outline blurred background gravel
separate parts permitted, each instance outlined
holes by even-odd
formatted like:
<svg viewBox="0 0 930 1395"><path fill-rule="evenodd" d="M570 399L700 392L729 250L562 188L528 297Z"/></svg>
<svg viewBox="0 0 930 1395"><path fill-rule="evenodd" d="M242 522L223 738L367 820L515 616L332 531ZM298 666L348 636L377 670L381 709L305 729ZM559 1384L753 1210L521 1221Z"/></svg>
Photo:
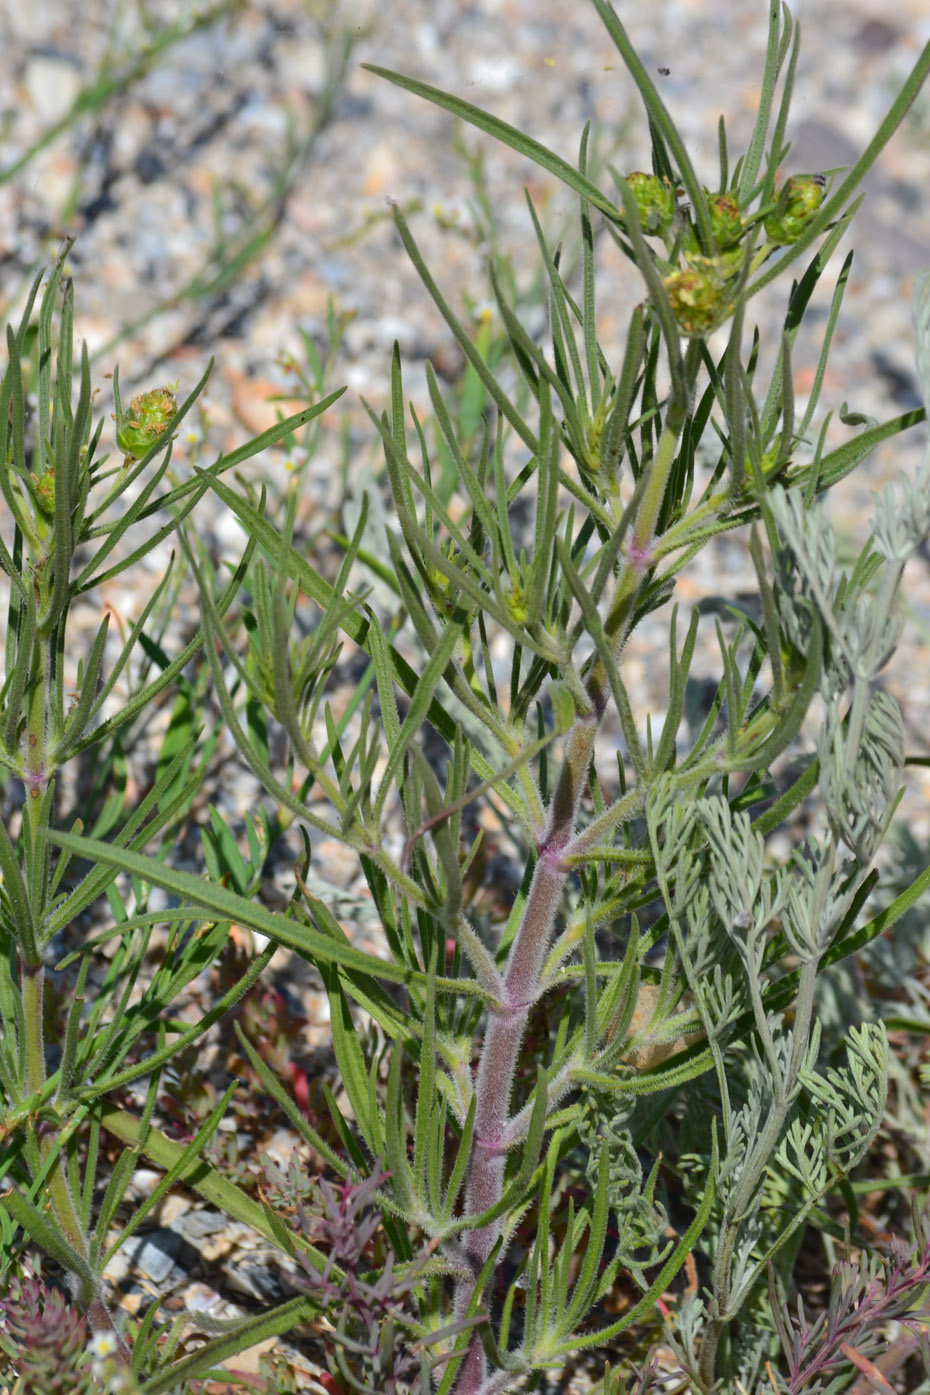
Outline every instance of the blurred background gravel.
<svg viewBox="0 0 930 1395"><path fill-rule="evenodd" d="M593 121L595 157L625 170L649 164L647 131L635 92L591 6L534 0L283 0L196 6L171 0L7 1L1 6L0 305L14 312L37 262L53 257L63 235L74 235L78 330L91 347L102 412L109 413L107 377L118 363L125 394L169 380L188 390L215 354L205 411L176 445L178 463L233 446L302 403L267 399L296 391L286 358L305 362L304 335L325 355L332 324L341 332L327 382L349 390L323 421L308 461L271 451L253 467L273 484L295 465L306 479L302 521L310 530L372 485L380 466L362 397L379 411L386 401L392 343L400 342L408 385L422 416L429 410L422 368L427 357L451 380L462 370L462 357L399 244L386 205L399 203L440 286L466 321L489 302L487 228L475 208L476 176L496 222L494 251L513 261L517 284L531 306L540 264L522 191L529 190L550 238L564 238L569 258L576 243L574 198L535 166L361 68L368 61L419 77L485 107L573 160L584 121ZM930 92L919 98L867 182L865 204L835 259L836 272L851 243L857 249L819 413L833 411L832 441L849 436L837 419L842 404L882 420L920 404L913 366L910 296L915 272L930 259ZM930 11L923 0L804 0L792 7L803 31L787 172L848 166L863 148L930 34ZM683 131L700 174L715 181L718 115L725 113L733 146L749 131L757 100L769 7L763 0L665 0L653 7L621 2L617 8ZM925 645L930 629L928 561L916 558L907 577L912 626L888 682L900 695L916 749L926 751L930 729L930 684ZM871 491L920 458L924 432L886 445L834 494L838 526L861 541L867 533ZM628 263L602 238L599 271L602 342L619 354L628 310L643 292ZM753 585L743 538L736 536L705 552L678 588L683 601ZM810 386L833 283L829 274L795 352L795 393L800 404ZM626 656L629 682L659 685L651 695L661 706L662 668L649 661L654 632L646 625ZM915 776L912 814L927 841L930 784ZM763 327L779 323L785 288L752 305ZM236 551L239 527L220 515L211 520L218 547ZM122 589L106 599L131 614L134 600ZM544 311L537 297L530 327L544 335ZM168 553L154 553L147 566L162 569Z"/></svg>
<svg viewBox="0 0 930 1395"><path fill-rule="evenodd" d="M391 230L385 200L420 212L413 225L435 274L455 302L466 289L478 300L488 295L484 247L469 237L472 185L452 118L361 69L366 60L416 76L483 105L573 160L584 120L594 121L599 153L625 169L649 162L645 125L635 94L592 7L533 0L352 0L300 0L197 6L163 0L97 0L90 4L6 0L0 10L2 150L0 197L0 298L13 308L36 261L52 256L63 234L74 234L79 320L102 378L119 361L126 388L145 385L159 372L191 383L213 351L218 364L210 395L218 427L234 432L269 420L265 400L281 350L300 353L299 331L324 339L328 301L355 317L337 367L352 393L384 401L389 350L396 337L409 360L449 351L448 337ZM835 378L865 410L891 412L914 401L908 298L911 277L930 256L930 96L924 96L879 162L855 230L856 261L834 367ZM930 12L921 0L808 0L793 7L803 29L789 168L817 170L850 163L870 136L930 33ZM737 142L753 120L767 26L765 0L666 0L653 7L620 3L617 10L656 79L708 183L716 176L716 125L722 111ZM553 233L573 234L574 200L534 166L470 130L458 132L470 151L480 150L504 253L515 255L527 280L535 275L536 255L522 189L528 187ZM622 300L640 295L627 267L606 260L605 335L623 316L611 307L612 275Z"/></svg>

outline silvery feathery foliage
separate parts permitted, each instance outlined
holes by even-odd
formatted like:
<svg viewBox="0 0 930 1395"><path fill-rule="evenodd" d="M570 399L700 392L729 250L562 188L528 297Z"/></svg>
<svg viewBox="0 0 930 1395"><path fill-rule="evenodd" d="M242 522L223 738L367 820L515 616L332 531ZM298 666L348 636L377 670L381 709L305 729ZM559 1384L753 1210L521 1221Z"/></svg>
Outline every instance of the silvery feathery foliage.
<svg viewBox="0 0 930 1395"><path fill-rule="evenodd" d="M821 787L833 834L851 850L862 864L870 863L886 830L900 784L905 756L905 732L899 706L888 694L876 689L870 696L863 715L861 735L857 748L851 752L845 737L843 722L836 708L828 709L818 737L818 752L821 768Z"/></svg>
<svg viewBox="0 0 930 1395"><path fill-rule="evenodd" d="M886 484L880 495L875 493L874 532L874 545L876 552L889 561L906 562L930 531L930 459L927 459L911 479L902 475L896 485Z"/></svg>
<svg viewBox="0 0 930 1395"><path fill-rule="evenodd" d="M776 487L771 492L768 505L785 545L776 554L777 581L776 598L786 639L800 655L808 652L815 627L823 624L829 633L825 648L826 657L820 681L820 690L825 702L832 702L848 683L848 658L841 644L833 620L838 582L835 537L826 509L818 504L812 505L798 495Z"/></svg>
<svg viewBox="0 0 930 1395"><path fill-rule="evenodd" d="M826 660L820 689L825 702L833 703L846 688L851 674L868 681L876 677L892 654L900 636L901 618L892 611L890 603L900 575L897 569L886 576L877 596L866 589L875 569L867 564L868 548L853 576L837 573L835 537L823 503L809 504L796 494L775 489L771 498L772 513L786 546L778 555L780 613L788 639L804 653L808 645L815 614L827 633Z"/></svg>
<svg viewBox="0 0 930 1395"><path fill-rule="evenodd" d="M854 901L861 877L859 863L852 860L837 861L832 843L811 836L793 859L780 926L792 951L803 963L815 960L828 948Z"/></svg>
<svg viewBox="0 0 930 1395"><path fill-rule="evenodd" d="M734 815L726 800L702 800L698 806L708 857L708 880L712 903L721 924L738 953L747 973L758 975L762 969L767 929L781 911L787 889L786 878L765 869L765 844L761 836L751 828L748 814L742 812Z"/></svg>
<svg viewBox="0 0 930 1395"><path fill-rule="evenodd" d="M879 1127L887 1089L887 1072L888 1046L885 1032L880 1023L864 1022L857 1028L851 1027L846 1044L846 1062L840 1065L828 1065L821 1073L802 1069L800 1080L802 1087L824 1110L817 1115L825 1131L817 1150L830 1166L847 1173L860 1161Z"/></svg>
<svg viewBox="0 0 930 1395"><path fill-rule="evenodd" d="M810 507L797 495L774 490L769 503L784 548L778 555L777 607L788 642L804 653L819 623L827 636L820 689L827 708L816 739L826 828L822 837L810 836L784 873L765 869L760 847L722 801L715 817L700 808L707 835L708 876L714 910L733 938L744 970L760 1047L746 1058L749 1082L745 1101L729 1116L727 1146L742 1158L738 1167L724 1157L717 1172L723 1207L715 1268L713 1304L718 1332L761 1276L762 1249L770 1255L796 1229L798 1216L862 1159L880 1125L887 1087L887 1039L881 1025L867 1022L849 1032L842 1063L818 1064L818 1035L812 1015L813 973L846 922L893 813L905 759L905 732L898 704L874 684L897 642L901 623L893 608L903 564L930 528L926 465L913 483L904 482L893 502L889 492L878 500L875 536L850 574L839 571L832 529L823 506ZM775 919L800 964L802 1010L787 1031L765 1006L758 984L764 980L767 938L759 929ZM926 393L930 368L930 278L920 278L915 295L919 372ZM705 1380L711 1369L705 1335L697 1367ZM779 1237L770 1227L779 1210L792 1216ZM716 1006L735 1007L718 995ZM726 1099L727 1081L721 1076L720 1089Z"/></svg>
<svg viewBox="0 0 930 1395"><path fill-rule="evenodd" d="M698 986L695 996L699 1005L702 1023L710 1038L720 1035L727 1025L747 1010L749 1003L743 975L736 970L727 972L718 962L710 974L694 972L688 980ZM692 948L694 943L689 937L687 948L687 958L692 963L698 962Z"/></svg>
<svg viewBox="0 0 930 1395"><path fill-rule="evenodd" d="M605 1114L602 1100L589 1094L584 1100L584 1109L579 1126L579 1138L588 1153L586 1172L592 1184L597 1181L597 1169L606 1163L608 1168L608 1195L617 1230L616 1243L634 1273L662 1262L671 1249L668 1233L669 1221L665 1209L655 1194L655 1176L644 1188L643 1167L633 1142L630 1121L635 1101L632 1097L614 1104L609 1114Z"/></svg>
<svg viewBox="0 0 930 1395"><path fill-rule="evenodd" d="M725 1142L717 1172L719 1230L714 1269L711 1331L692 1360L705 1382L713 1367L707 1351L762 1281L765 1262L794 1235L809 1209L860 1160L879 1127L887 1086L885 1032L869 1023L850 1034L843 1065L818 1066L819 1032L813 1014L813 987L818 965L846 921L892 815L904 762L904 729L897 703L872 685L899 637L899 624L891 610L901 568L882 570L868 546L852 576L838 568L833 531L824 507L807 507L798 495L775 490L769 501L783 546L777 557L776 604L787 642L801 654L811 647L818 625L827 637L819 688L828 708L816 739L826 826L822 837L811 835L783 869L767 865L765 843L744 812L734 812L726 798L697 799L685 815L676 810L667 785L654 790L647 809L670 922L677 931L681 960L716 1062ZM789 1027L768 1005L772 987L768 980L772 927L776 925L801 964L799 1006ZM720 1044L748 1006L757 1036L752 1050L743 1054L742 1102L729 1103L737 1080L725 1066ZM739 992L718 945L723 932L743 969Z"/></svg>

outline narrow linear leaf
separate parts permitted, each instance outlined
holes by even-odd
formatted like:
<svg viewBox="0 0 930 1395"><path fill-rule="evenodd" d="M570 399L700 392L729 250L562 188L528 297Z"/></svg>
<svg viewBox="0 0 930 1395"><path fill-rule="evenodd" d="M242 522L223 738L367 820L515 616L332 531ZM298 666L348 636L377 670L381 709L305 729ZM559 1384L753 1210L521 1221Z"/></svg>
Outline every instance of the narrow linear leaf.
<svg viewBox="0 0 930 1395"><path fill-rule="evenodd" d="M51 842L93 862L110 866L161 888L213 917L234 922L268 937L315 962L336 963L381 977L404 983L425 982L426 977L356 949L348 941L338 942L284 914L270 911L257 902L186 872L171 868L155 859L109 844L51 830L47 836Z"/></svg>

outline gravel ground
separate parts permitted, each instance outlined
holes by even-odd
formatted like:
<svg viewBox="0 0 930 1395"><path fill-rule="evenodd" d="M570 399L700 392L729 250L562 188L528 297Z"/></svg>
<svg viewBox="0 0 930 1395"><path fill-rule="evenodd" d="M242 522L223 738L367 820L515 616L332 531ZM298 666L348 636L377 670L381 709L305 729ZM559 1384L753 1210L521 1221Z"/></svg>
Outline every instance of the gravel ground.
<svg viewBox="0 0 930 1395"><path fill-rule="evenodd" d="M455 372L457 351L398 242L385 206L390 198L406 210L429 265L454 304L484 304L489 294L482 244L470 210L471 185L452 118L362 69L368 61L422 78L489 109L572 160L584 120L593 119L602 156L624 169L646 164L649 144L636 97L593 8L527 0L439 1L244 4L171 46L124 90L118 81L147 49L136 6L111 0L81 7L57 0L43 6L40 30L27 0L7 0L0 13L3 54L4 164L9 165L64 119L79 94L104 79L118 82L112 100L76 121L0 188L0 301L14 310L36 261L53 255L64 232L74 233L78 330L89 343L99 384L119 365L124 394L166 379L189 389L213 353L218 363L208 391L208 445L227 448L275 420L269 394L289 391L280 355L303 356L302 334L325 344L328 306L351 319L333 364L331 383L349 385L344 402L328 416L308 471L308 511L320 514L370 479L372 433L359 399L379 410L387 401L390 347L399 340L415 402L425 410L422 366L427 355ZM872 175L853 239L857 252L822 403L836 414L842 402L881 419L917 404L909 305L913 274L930 256L930 98L921 97ZM865 143L930 33L930 14L919 0L888 9L865 1L808 0L794 8L803 28L790 168L824 169L850 162ZM717 117L724 110L734 139L747 132L755 107L766 29L766 4L665 0L658 9L622 4L618 10L684 132L699 171L714 179ZM537 277L538 261L522 193L528 186L550 235L574 239L574 201L538 168L469 130L463 133L469 149L480 153L503 253L514 257L519 282L527 289ZM840 522L861 536L873 488L916 460L924 441L913 438L888 446L836 493ZM642 292L627 268L603 243L602 336L620 351L626 310ZM234 281L197 296L214 272L218 244L234 251L254 233L268 238ZM795 351L798 400L810 385L822 315ZM160 25L192 26L195 7L158 0L146 12ZM742 545L708 556L707 566L747 575ZM332 101L326 92L341 34L353 45ZM930 705L923 685L908 692L915 722ZM259 462L272 484L283 475L280 451ZM916 566L912 600L926 624L922 569ZM212 524L227 546L239 541L236 526L221 517ZM773 301L754 306L763 323Z"/></svg>
<svg viewBox="0 0 930 1395"><path fill-rule="evenodd" d="M329 381L349 391L323 424L306 475L305 528L372 480L376 459L362 397L379 411L387 401L392 343L400 342L414 399L426 409L423 364L428 356L454 376L458 353L397 240L385 203L401 204L438 282L458 308L487 301L486 248L476 228L465 148L479 154L503 254L513 257L519 286L528 294L539 271L522 189L528 187L551 236L574 237L574 202L536 167L454 123L450 117L362 69L363 61L412 74L492 111L572 160L584 121L595 122L599 155L624 170L648 163L648 139L636 96L592 7L537 0L372 0L245 3L210 20L205 6L150 0L146 32L137 6L121 0L6 0L0 8L1 175L62 122L66 128L0 185L0 304L13 316L37 261L53 257L63 235L73 233L78 331L88 342L107 415L106 379L118 363L124 394L167 380L189 389L215 354L206 412L178 443L177 463L237 444L276 419L269 395L293 391L281 355L303 356L305 335L324 351L329 314L346 322ZM849 407L881 419L920 404L913 364L910 295L915 272L930 261L930 95L921 97L867 182L867 199L851 240L856 256L824 393L823 408ZM806 0L792 7L803 28L790 169L824 170L856 159L930 35L926 0ZM717 118L723 109L734 142L748 131L755 109L769 7L761 0L666 0L654 7L620 2L617 9L685 135L700 174L715 179ZM911 624L887 682L902 700L913 750L924 753L930 739L930 683L925 646L930 619L930 572L919 558L908 573ZM917 462L925 444L920 432L875 454L868 468L836 490L837 525L849 538L865 538L871 491ZM682 591L687 602L753 585L744 540L736 538L703 553ZM620 353L626 313L642 290L603 243L602 338ZM660 712L664 699L662 670L651 660L660 631L645 626L626 657L629 679ZM910 780L904 812L920 848L930 844L930 782L918 772ZM149 1276L189 1305L210 1305L185 1268L192 1236L172 1249L175 1277ZM102 599L126 619L136 614L149 587L145 572L130 586L120 579ZM797 400L811 385L822 312L796 350ZM125 76L169 24L189 32L126 83ZM201 525L220 551L239 547L237 526L218 512ZM274 483L286 479L287 456L276 450L253 467ZM224 795L239 810L254 801L254 787L236 773ZM207 1222L189 1207L160 1221L174 1235ZM235 279L217 277L219 248L243 260ZM334 849L321 850L327 878L347 886ZM241 1249L226 1247L226 1273L248 1270ZM303 1007L325 1036L321 1000L310 995ZM87 99L103 81L115 84L106 103ZM153 580L166 563L158 550L145 562ZM776 309L760 299L755 311L763 324Z"/></svg>

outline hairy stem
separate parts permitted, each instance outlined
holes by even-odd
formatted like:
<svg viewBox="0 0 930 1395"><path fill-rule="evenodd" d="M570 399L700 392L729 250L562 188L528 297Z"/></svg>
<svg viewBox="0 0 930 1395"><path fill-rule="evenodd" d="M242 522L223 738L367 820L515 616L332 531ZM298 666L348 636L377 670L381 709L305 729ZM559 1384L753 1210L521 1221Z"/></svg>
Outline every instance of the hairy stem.
<svg viewBox="0 0 930 1395"><path fill-rule="evenodd" d="M510 1106L520 1050L530 1012L539 995L541 971L551 940L556 915L570 869L562 856L571 839L595 741L605 706L603 698L595 698L590 711L577 719L567 738L565 755L543 835L537 847L537 860L527 901L503 977L503 992L491 1012L477 1070L475 1136L467 1186L467 1213L478 1216L499 1201L503 1193L506 1156L505 1133L510 1117ZM464 1250L471 1274L456 1285L456 1313L461 1317L466 1313L478 1277L501 1233L500 1219L465 1233ZM457 1395L475 1395L486 1377L486 1362L479 1333L474 1334L458 1378Z"/></svg>

